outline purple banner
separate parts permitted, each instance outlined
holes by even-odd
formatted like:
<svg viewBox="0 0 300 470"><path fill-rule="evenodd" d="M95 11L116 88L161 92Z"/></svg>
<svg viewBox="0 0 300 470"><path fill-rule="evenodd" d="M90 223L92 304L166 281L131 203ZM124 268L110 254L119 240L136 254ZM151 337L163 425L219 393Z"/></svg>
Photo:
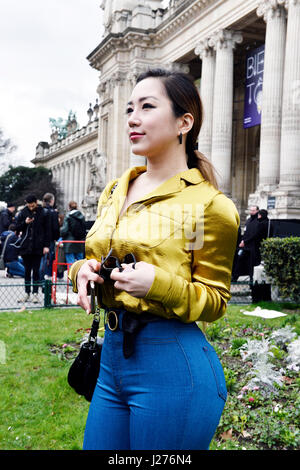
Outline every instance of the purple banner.
<svg viewBox="0 0 300 470"><path fill-rule="evenodd" d="M252 127L261 123L262 95L263 76L264 66L264 51L265 47L264 45L248 52L246 59L246 77L245 90L244 113L244 118L243 122L244 128Z"/></svg>

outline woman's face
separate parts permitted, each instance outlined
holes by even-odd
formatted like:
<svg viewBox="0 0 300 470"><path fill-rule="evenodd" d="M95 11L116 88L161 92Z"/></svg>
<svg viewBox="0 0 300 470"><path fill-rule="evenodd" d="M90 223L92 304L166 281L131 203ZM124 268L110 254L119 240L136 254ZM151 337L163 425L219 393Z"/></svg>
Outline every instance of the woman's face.
<svg viewBox="0 0 300 470"><path fill-rule="evenodd" d="M137 84L132 93L127 106L127 130L132 147L132 153L148 157L152 157L162 153L171 147L178 144L179 127L179 122L173 114L172 104L165 91L164 86L160 79L156 78L146 78Z"/></svg>

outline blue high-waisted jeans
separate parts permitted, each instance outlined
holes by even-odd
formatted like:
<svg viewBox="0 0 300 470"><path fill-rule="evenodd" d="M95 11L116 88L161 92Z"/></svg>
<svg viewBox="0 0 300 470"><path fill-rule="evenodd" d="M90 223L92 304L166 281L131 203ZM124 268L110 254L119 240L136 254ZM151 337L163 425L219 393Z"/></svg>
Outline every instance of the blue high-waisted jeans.
<svg viewBox="0 0 300 470"><path fill-rule="evenodd" d="M204 335L195 323L185 324L177 320L163 320L149 323L138 333L135 343L135 353L126 360L123 355L123 332L119 329L111 333L106 324L105 337L102 352L100 373L90 406L86 425L83 449L88 450L144 450L207 449L218 425L225 404L227 393L222 366L213 348L207 341Z"/></svg>

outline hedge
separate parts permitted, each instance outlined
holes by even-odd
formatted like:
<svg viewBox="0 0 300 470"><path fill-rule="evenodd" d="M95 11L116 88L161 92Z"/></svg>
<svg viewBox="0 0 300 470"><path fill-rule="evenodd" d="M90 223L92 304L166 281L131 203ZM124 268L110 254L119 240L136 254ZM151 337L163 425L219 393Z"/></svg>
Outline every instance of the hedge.
<svg viewBox="0 0 300 470"><path fill-rule="evenodd" d="M285 238L269 238L261 242L261 255L265 270L267 276L272 279L272 285L277 286L279 290L279 295L284 299L289 299L296 302L300 302L300 237L289 237Z"/></svg>

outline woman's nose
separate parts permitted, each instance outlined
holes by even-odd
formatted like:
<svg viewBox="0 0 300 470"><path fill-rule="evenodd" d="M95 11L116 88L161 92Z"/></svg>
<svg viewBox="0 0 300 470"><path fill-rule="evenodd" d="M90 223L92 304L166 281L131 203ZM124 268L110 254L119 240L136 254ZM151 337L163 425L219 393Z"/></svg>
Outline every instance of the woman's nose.
<svg viewBox="0 0 300 470"><path fill-rule="evenodd" d="M129 127L135 126L140 124L140 120L138 111L132 111L128 117L128 123Z"/></svg>

